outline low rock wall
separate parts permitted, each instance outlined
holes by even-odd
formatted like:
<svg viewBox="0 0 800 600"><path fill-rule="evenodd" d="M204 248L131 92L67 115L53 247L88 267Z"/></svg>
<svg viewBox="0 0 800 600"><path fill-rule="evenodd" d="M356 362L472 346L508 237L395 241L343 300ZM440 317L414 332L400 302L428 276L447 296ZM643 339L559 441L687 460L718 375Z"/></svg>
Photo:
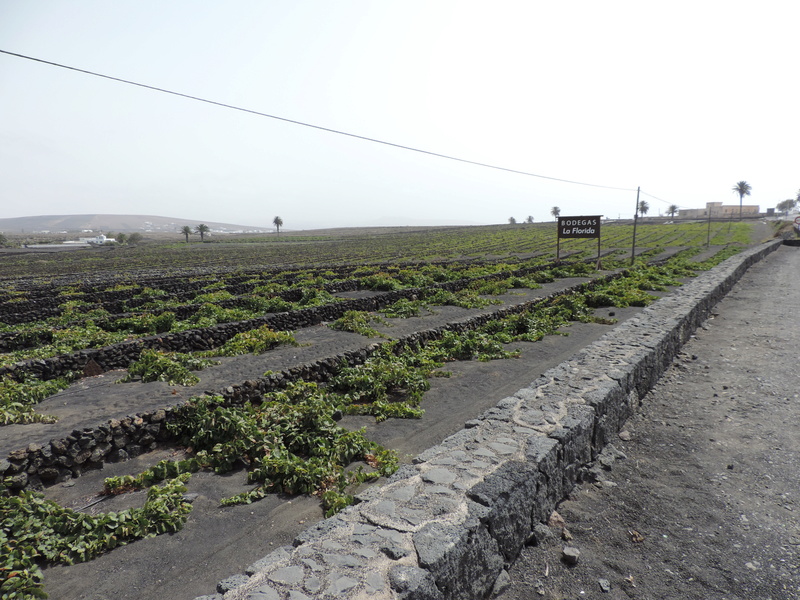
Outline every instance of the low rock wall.
<svg viewBox="0 0 800 600"><path fill-rule="evenodd" d="M748 267L779 247L780 240L744 252L695 279L629 320L468 424L465 428L417 457L412 464L401 468L386 485L371 488L358 498L361 502L306 530L293 545L276 550L241 573L218 583L217 593L202 597L206 600L279 600L315 597L425 600L488 598L508 580L507 569L535 529L584 475L587 466L616 434L683 345Z"/></svg>
<svg viewBox="0 0 800 600"><path fill-rule="evenodd" d="M120 419L113 419L97 427L73 431L68 437L52 440L44 445L35 443L12 452L4 459L0 459L0 478L10 489L38 488L78 477L87 470L102 468L103 463L125 460L154 449L169 438L166 426L172 412L172 407Z"/></svg>

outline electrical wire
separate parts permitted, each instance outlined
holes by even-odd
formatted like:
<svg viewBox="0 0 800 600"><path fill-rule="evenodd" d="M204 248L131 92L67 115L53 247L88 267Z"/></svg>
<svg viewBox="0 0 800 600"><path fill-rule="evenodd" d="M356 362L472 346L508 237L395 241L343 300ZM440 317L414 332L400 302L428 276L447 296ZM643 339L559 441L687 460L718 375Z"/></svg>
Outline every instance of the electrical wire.
<svg viewBox="0 0 800 600"><path fill-rule="evenodd" d="M643 191L641 191L641 194L662 202L666 204L673 204L673 203ZM675 204L680 208L689 208L689 207Z"/></svg>
<svg viewBox="0 0 800 600"><path fill-rule="evenodd" d="M466 159L365 136L287 118L220 102L141 83L62 64L4 50L0 49L0 53L69 70L139 87L185 98L225 108L243 112L340 135L445 159L522 175L566 183L591 187L633 192L637 189L601 185L547 176Z"/></svg>

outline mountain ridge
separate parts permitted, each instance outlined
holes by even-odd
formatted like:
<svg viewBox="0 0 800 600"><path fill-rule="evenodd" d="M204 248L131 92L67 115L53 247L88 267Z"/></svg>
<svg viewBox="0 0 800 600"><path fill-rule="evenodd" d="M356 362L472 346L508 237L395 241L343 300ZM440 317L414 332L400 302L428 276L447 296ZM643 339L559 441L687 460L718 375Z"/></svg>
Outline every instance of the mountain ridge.
<svg viewBox="0 0 800 600"><path fill-rule="evenodd" d="M226 223L149 215L117 214L78 214L74 215L43 215L7 218L0 218L0 232L9 233L50 233L99 232L108 233L123 232L127 233L138 232L172 232L179 233L182 227L188 225L193 229L200 224L205 224L213 231L242 232L255 232L272 231L272 226L249 226Z"/></svg>

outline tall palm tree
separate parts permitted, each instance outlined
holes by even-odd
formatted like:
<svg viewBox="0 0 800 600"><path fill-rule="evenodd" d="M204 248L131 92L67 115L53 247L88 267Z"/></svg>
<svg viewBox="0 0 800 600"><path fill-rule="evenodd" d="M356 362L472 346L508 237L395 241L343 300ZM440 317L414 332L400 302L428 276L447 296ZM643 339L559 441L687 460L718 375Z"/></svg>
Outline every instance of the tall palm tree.
<svg viewBox="0 0 800 600"><path fill-rule="evenodd" d="M281 217L280 216L276 216L273 220L273 224L276 226L276 230L279 235L280 229L280 227L283 226L283 221Z"/></svg>
<svg viewBox="0 0 800 600"><path fill-rule="evenodd" d="M677 205L671 204L667 210L667 214L674 218L675 214L679 212L679 208Z"/></svg>
<svg viewBox="0 0 800 600"><path fill-rule="evenodd" d="M550 214L557 220L560 215L561 209L557 206L553 206L550 212Z"/></svg>
<svg viewBox="0 0 800 600"><path fill-rule="evenodd" d="M744 196L749 196L751 192L751 186L745 181L740 181L731 189L740 196L740 211L739 220L742 221L742 202Z"/></svg>
<svg viewBox="0 0 800 600"><path fill-rule="evenodd" d="M784 216L788 215L788 212L794 208L798 201L790 198L778 203L776 207L778 211L784 214Z"/></svg>
<svg viewBox="0 0 800 600"><path fill-rule="evenodd" d="M210 232L210 228L206 225L205 224L201 224L197 226L196 225L195 231L200 234L201 238L201 242L204 241L204 235L209 232Z"/></svg>
<svg viewBox="0 0 800 600"><path fill-rule="evenodd" d="M193 232L190 226L186 225L187 226L183 226L180 232L181 233L185 235L187 245L189 242L189 237Z"/></svg>
<svg viewBox="0 0 800 600"><path fill-rule="evenodd" d="M649 206L648 202L644 200L640 200L638 205L638 209L640 213L644 216L649 210Z"/></svg>

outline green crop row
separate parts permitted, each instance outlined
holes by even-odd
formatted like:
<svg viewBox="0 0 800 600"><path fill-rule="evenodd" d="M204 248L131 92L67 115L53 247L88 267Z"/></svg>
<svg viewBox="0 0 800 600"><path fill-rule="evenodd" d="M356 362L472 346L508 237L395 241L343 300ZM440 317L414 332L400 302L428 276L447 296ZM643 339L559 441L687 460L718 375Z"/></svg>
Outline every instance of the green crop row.
<svg viewBox="0 0 800 600"><path fill-rule="evenodd" d="M221 273L245 273L246 269L229 265L252 265L262 270L274 268L282 269L315 268L325 264L329 268L352 265L377 265L411 260L427 262L491 255L510 258L534 254L554 256L556 243L554 222L533 225L429 228L399 232L391 230L382 233L361 235L334 233L323 236L282 237L280 244L269 238L248 238L248 244L234 237L225 237L232 243L198 244L168 244L150 243L113 253L64 253L56 259L39 255L10 255L4 259L4 281L0 282L0 289L14 290L13 276L44 284L57 278L60 273L88 274L97 280L107 279L106 288L119 284L126 285L144 270L158 271L167 279L178 277L193 269L218 270L217 275L204 275L210 282ZM704 246L710 229L707 223L654 224L642 223L637 226L637 247ZM750 243L751 224L712 222L710 228L712 244ZM630 247L634 230L631 224L603 223L600 247L607 249ZM584 251L592 254L596 248L595 240L568 240L563 246L570 251Z"/></svg>
<svg viewBox="0 0 800 600"><path fill-rule="evenodd" d="M47 598L43 585L41 566L85 562L105 552L138 539L178 531L183 527L192 506L183 498L187 476L183 475L166 483L163 487L150 487L144 507L92 516L61 507L34 491L24 491L16 495L0 495L0 589L3 600L28 600L32 598Z"/></svg>

